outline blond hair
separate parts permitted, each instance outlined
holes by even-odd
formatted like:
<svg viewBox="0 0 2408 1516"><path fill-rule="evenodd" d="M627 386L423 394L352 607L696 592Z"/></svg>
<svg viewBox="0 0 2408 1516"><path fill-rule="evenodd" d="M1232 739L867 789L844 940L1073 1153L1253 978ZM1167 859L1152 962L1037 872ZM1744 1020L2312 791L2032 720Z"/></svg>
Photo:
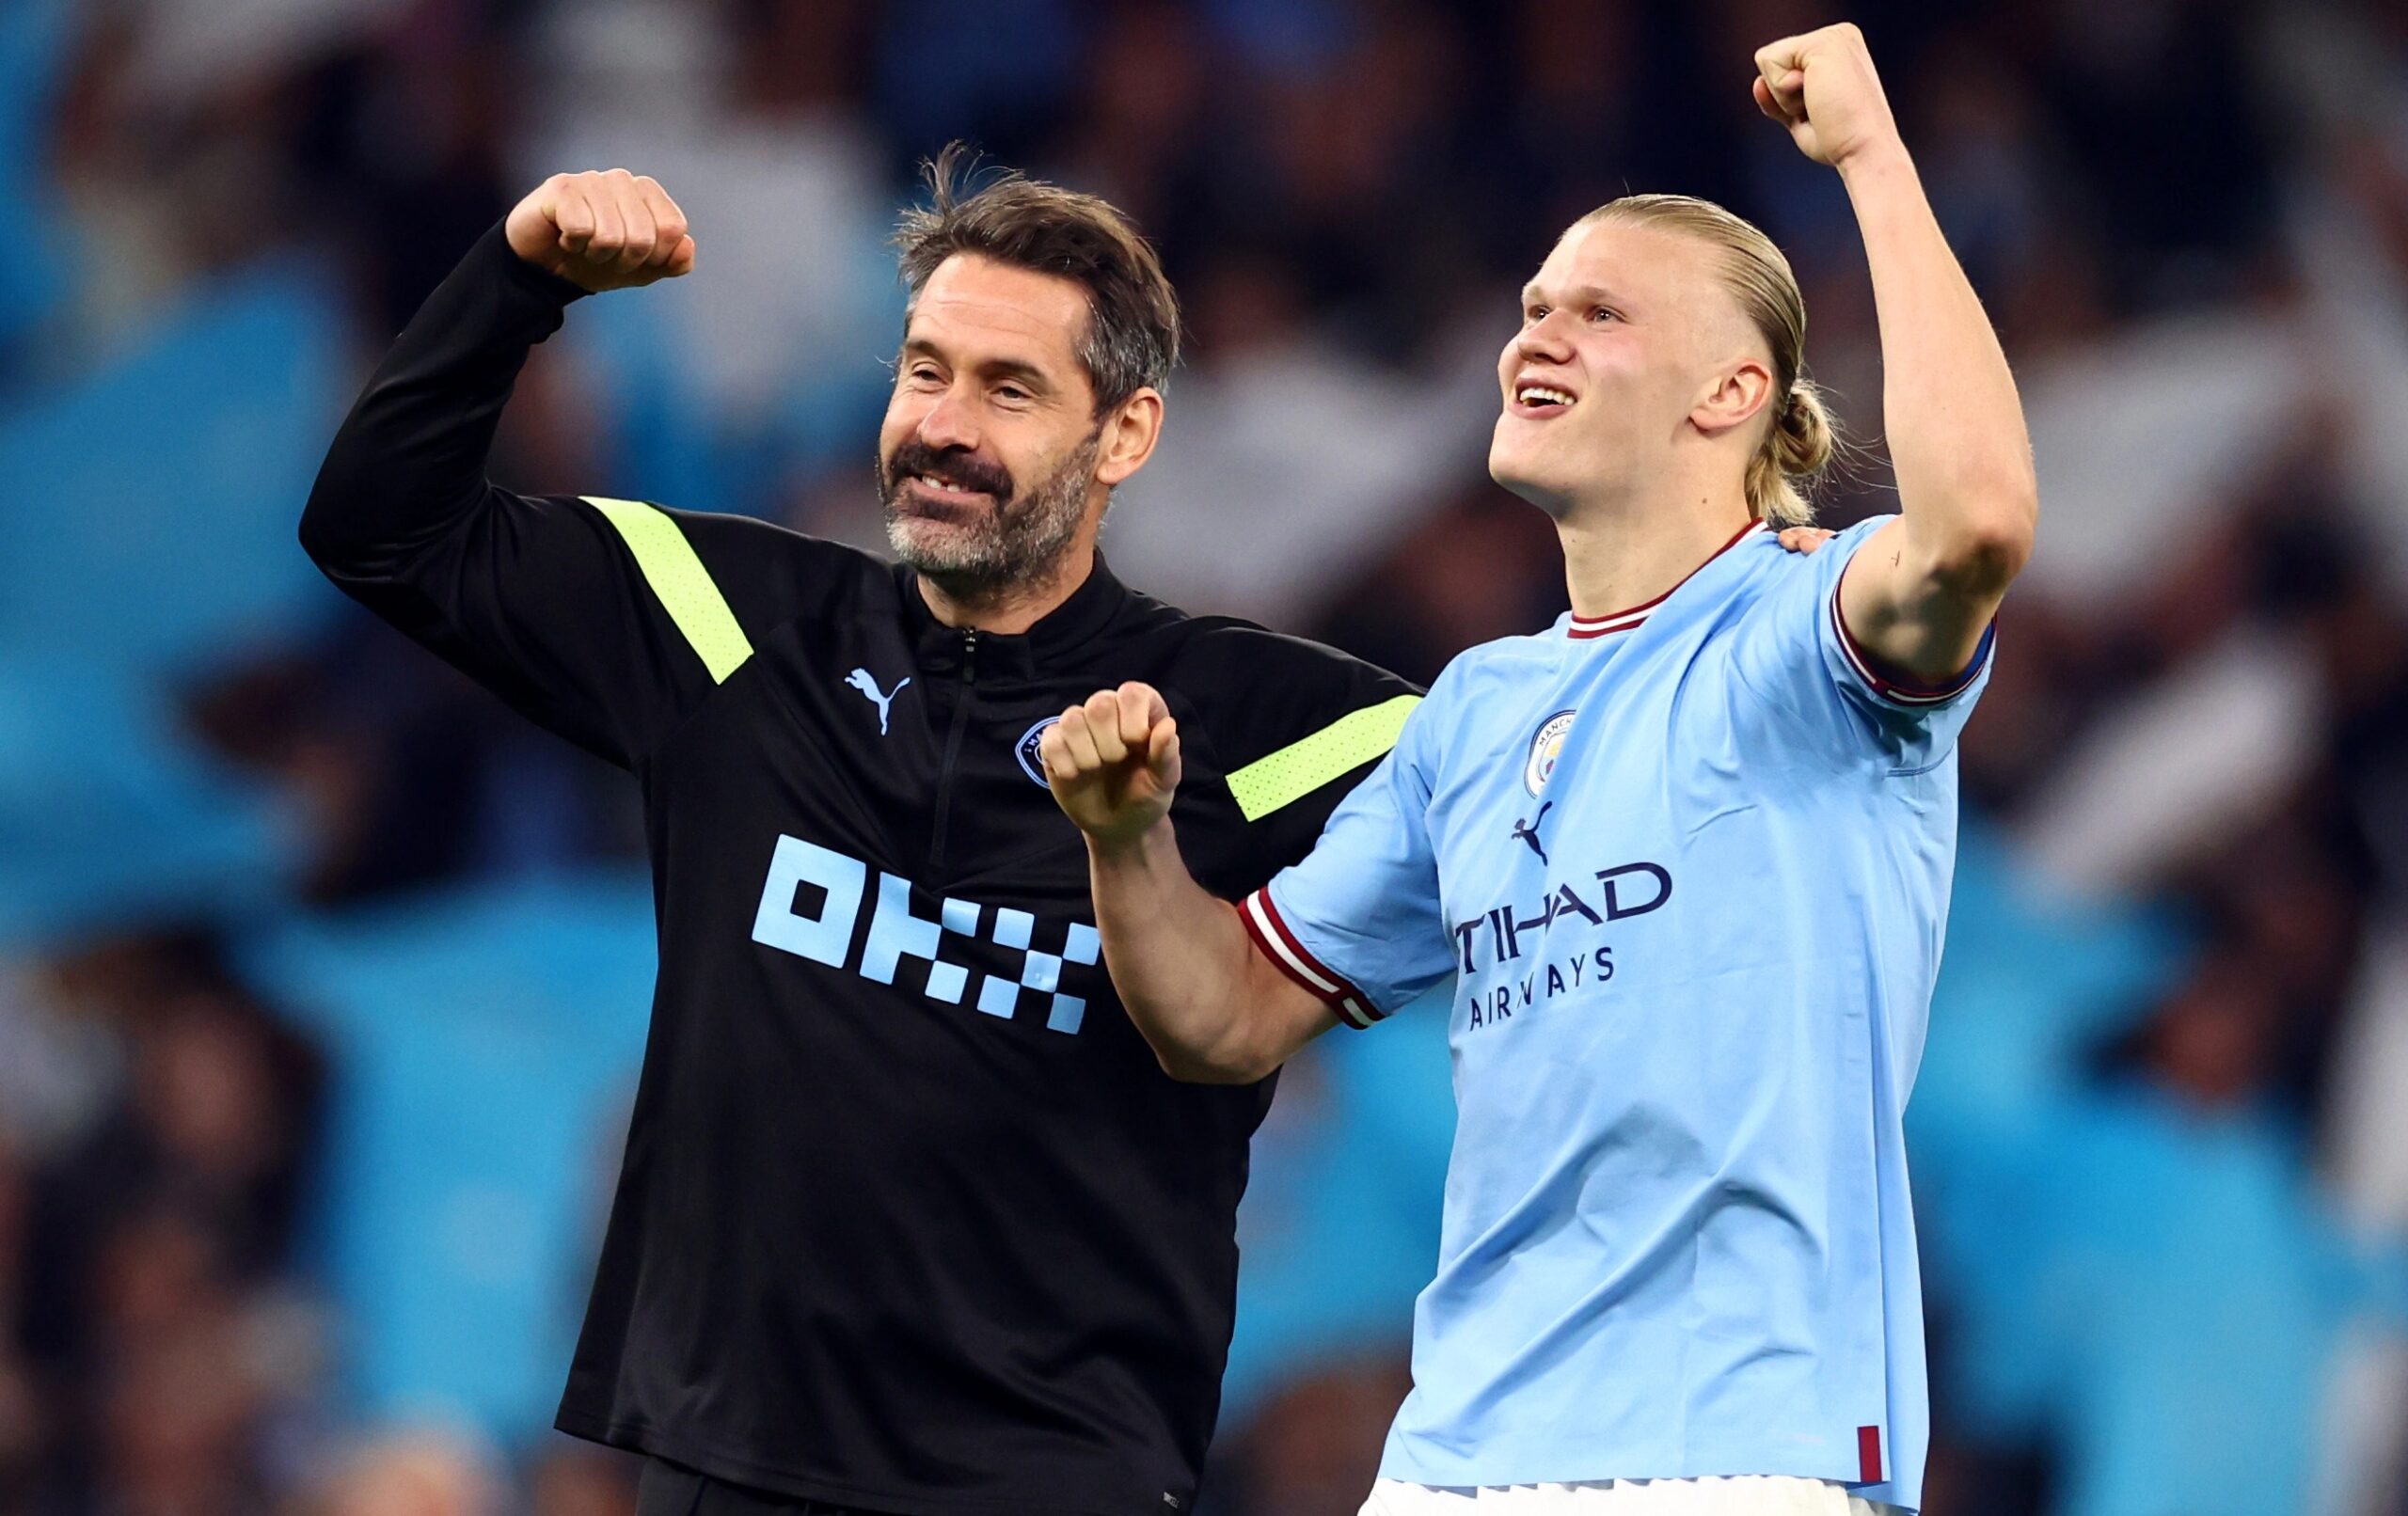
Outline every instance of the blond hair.
<svg viewBox="0 0 2408 1516"><path fill-rule="evenodd" d="M1779 526L1805 524L1813 520L1812 487L1838 447L1837 430L1814 384L1801 373L1806 319L1801 293L1786 258L1760 229L1719 205L1690 196L1650 194L1624 197L1603 205L1576 221L1566 234L1603 222L1659 229L1698 238L1721 250L1724 283L1771 350L1774 385L1767 409L1772 420L1747 468L1744 488L1751 513Z"/></svg>

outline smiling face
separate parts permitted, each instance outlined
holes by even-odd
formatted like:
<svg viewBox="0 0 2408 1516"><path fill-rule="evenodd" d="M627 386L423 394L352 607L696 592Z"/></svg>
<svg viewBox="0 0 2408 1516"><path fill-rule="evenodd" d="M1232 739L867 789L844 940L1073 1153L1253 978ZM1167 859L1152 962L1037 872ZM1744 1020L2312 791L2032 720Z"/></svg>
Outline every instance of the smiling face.
<svg viewBox="0 0 2408 1516"><path fill-rule="evenodd" d="M901 560L956 593L983 594L1043 573L1090 531L1111 486L1134 469L1098 460L1109 421L1095 415L1095 391L1076 352L1089 320L1087 294L1075 281L969 255L955 255L933 271L912 307L879 439L879 485L891 545Z"/></svg>
<svg viewBox="0 0 2408 1516"><path fill-rule="evenodd" d="M1696 238L1659 229L1606 219L1577 224L1560 240L1523 293L1521 326L1500 354L1498 367L1502 409L1492 436L1490 472L1506 488L1560 518L1585 499L1616 497L1666 473L1675 450L1702 441L1731 454L1735 481L1764 424L1756 419L1771 380L1765 344L1745 319L1719 270L1719 250Z"/></svg>

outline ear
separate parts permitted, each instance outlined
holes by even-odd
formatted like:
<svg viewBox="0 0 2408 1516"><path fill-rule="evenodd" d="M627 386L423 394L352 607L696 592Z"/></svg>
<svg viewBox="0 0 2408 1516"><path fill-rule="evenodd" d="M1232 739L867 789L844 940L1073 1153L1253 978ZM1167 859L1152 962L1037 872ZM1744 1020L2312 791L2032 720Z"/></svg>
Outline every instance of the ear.
<svg viewBox="0 0 2408 1516"><path fill-rule="evenodd" d="M1164 414L1163 396L1150 387L1138 389L1103 422L1095 478L1107 488L1117 487L1142 468L1150 456L1159 436Z"/></svg>
<svg viewBox="0 0 2408 1516"><path fill-rule="evenodd" d="M1763 411L1770 399L1774 380L1765 360L1751 356L1737 359L1722 368L1690 411L1688 419L1708 438L1717 437L1747 424Z"/></svg>

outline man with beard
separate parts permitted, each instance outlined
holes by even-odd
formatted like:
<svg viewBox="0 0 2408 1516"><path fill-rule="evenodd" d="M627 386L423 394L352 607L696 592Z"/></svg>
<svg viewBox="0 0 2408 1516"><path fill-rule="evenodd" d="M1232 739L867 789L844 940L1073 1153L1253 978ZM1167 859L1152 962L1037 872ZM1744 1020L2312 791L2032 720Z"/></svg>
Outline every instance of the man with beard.
<svg viewBox="0 0 2408 1516"><path fill-rule="evenodd" d="M949 153L897 239L911 304L877 463L895 564L757 521L596 497L520 497L483 478L493 430L527 354L581 296L687 274L696 256L683 215L657 183L618 170L551 178L475 246L400 337L336 437L300 526L303 544L338 586L549 729L634 773L643 790L660 940L652 1031L596 1281L557 1425L647 1455L642 1510L1174 1513L1190 1508L1215 1413L1235 1293L1234 1214L1271 1079L1211 1088L1171 1081L1124 1014L1101 962L1081 836L1052 802L1037 755L1040 733L1074 696L1138 681L1161 690L1188 735L1178 815L1190 863L1215 892L1241 897L1307 853L1335 802L1390 745L1416 696L1402 682L1323 648L1228 620L1190 617L1121 586L1094 549L1108 500L1152 451L1179 339L1175 301L1153 253L1110 205L1013 175L961 195Z"/></svg>

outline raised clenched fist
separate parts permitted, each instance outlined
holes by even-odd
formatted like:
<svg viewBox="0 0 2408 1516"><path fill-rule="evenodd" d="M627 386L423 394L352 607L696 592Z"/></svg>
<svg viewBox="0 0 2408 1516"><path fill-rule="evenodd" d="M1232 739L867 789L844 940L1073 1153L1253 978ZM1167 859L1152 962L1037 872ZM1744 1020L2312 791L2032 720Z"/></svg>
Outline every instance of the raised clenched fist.
<svg viewBox="0 0 2408 1516"><path fill-rule="evenodd" d="M1133 842L1167 814L1181 773L1177 727L1160 692L1146 684L1132 682L1090 697L1084 704L1070 707L1040 735L1039 747L1045 771L1056 803L1094 841L1109 845Z"/></svg>
<svg viewBox="0 0 2408 1516"><path fill-rule="evenodd" d="M1859 157L1896 147L1899 134L1861 32L1854 24L1843 23L1769 43L1755 53L1757 74L1751 88L1760 111L1787 129L1802 153L1818 162L1843 169Z"/></svg>
<svg viewBox="0 0 2408 1516"><path fill-rule="evenodd" d="M682 211L652 178L613 169L551 176L517 204L506 218L505 232L511 246L522 259L594 292L642 286L689 273L695 263L695 245Z"/></svg>

